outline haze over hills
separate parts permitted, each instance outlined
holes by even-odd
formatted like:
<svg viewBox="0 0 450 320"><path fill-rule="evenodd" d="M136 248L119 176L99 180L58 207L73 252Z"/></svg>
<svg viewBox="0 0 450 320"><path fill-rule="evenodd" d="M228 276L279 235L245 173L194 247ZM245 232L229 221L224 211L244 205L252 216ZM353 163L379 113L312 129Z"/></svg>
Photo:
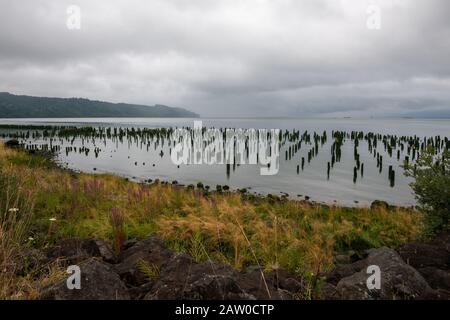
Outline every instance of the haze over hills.
<svg viewBox="0 0 450 320"><path fill-rule="evenodd" d="M16 95L5 92L0 92L0 118L75 118L98 117L187 117L197 118L200 115L182 108L176 108L158 104L151 106L122 103L113 103L102 101L91 100L82 98L68 98L38 97L22 95Z"/></svg>

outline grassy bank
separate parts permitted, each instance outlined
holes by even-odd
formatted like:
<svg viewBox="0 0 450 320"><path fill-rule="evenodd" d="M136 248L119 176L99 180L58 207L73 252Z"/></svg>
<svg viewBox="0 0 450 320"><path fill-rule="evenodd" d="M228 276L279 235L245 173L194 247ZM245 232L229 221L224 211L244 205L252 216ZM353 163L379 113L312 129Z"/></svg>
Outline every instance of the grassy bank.
<svg viewBox="0 0 450 320"><path fill-rule="evenodd" d="M187 252L198 260L214 259L227 263L239 269L252 265L261 265L267 270L279 268L310 278L333 267L334 254L351 250L359 250L386 245L393 246L418 238L423 229L423 214L412 209L402 208L387 209L382 207L374 209L332 207L276 198L261 198L235 192L212 193L201 189L189 189L175 185L157 183L149 184L138 184L116 176L75 173L58 168L46 157L7 148L0 143L0 171L1 239L0 267L11 272L3 273L0 297L20 296L19 290L23 290L23 283L50 281L54 273L48 271L42 279L27 273L16 276L18 266L11 267L12 261L21 261L19 257L24 248L41 248L50 245L59 239L75 237L88 238L94 237L108 240L119 252L124 239L142 238L152 234L159 236L174 250Z"/></svg>

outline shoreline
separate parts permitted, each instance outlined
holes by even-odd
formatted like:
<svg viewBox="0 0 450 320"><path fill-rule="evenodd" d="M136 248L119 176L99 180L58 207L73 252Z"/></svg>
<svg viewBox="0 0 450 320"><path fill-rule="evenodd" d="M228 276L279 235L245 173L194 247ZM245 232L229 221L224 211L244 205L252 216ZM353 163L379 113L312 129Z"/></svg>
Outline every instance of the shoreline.
<svg viewBox="0 0 450 320"><path fill-rule="evenodd" d="M112 290L120 290L120 299L185 299L199 294L206 287L197 280L215 276L222 269L229 285L241 287L240 291L226 291L225 299L269 298L296 299L347 299L352 297L336 294L352 274L342 274L338 267L366 264L377 258L381 264L395 262L399 269L406 268L403 261L392 248L398 248L422 237L422 215L417 211L409 208L387 207L382 203L371 208L351 208L326 206L305 201L296 201L274 197L256 197L232 191L220 192L205 192L201 189L161 183L139 184L113 175L78 173L57 166L49 153L41 154L6 148L0 143L0 169L8 162L8 174L24 180L24 188L37 193L29 228L32 235L17 250L18 256L34 262L35 268L40 268L36 280L26 285L36 289L15 293L22 298L56 299L92 298L109 299ZM79 296L65 291L63 271L67 262L79 263L87 274L102 274L103 279L116 279L101 290L95 280L88 285L90 289ZM185 274L186 262L197 272L187 277L194 291L177 294L177 286L173 281ZM219 292L210 291L200 299L218 298ZM51 265L54 271L42 271L43 263ZM27 281L15 272L10 277L19 277L13 282ZM261 277L267 280L269 291L261 286ZM418 280L413 278L409 285L414 286ZM20 262L20 257L16 265L21 271ZM159 291L163 286L170 291ZM432 299L440 296L433 292ZM420 289L422 295L428 290Z"/></svg>
<svg viewBox="0 0 450 320"><path fill-rule="evenodd" d="M242 187L225 184L217 184L217 186L223 187L234 192L241 192L241 190L246 190L246 192L256 197L263 197L287 198L293 201L306 201L311 203L329 206L364 208L370 207L373 202L386 202L390 207L413 208L417 207L417 203L406 203L402 204L396 203L377 197L370 200L341 200L337 199L321 200L313 197L307 194L301 194L289 193L282 190L276 190L276 192L271 192L262 190L258 191L253 191L253 186L246 186ZM199 183L209 187L212 193L216 186L210 185L202 181L190 179L186 180L172 179L164 179L154 175L150 178L146 178L126 173L122 174L118 172L114 172L106 170L102 171L96 167L92 169L79 169L69 168L67 163L56 160L56 151L53 160L60 168L71 170L78 173L114 175L138 183L147 183L150 181L157 180L163 183L170 184L175 180L180 186L189 187L195 186ZM52 126L24 126L23 128L19 125L12 125L11 128L16 129L22 128L23 129L48 130L55 128ZM6 141L9 138L3 137L0 140ZM91 126L86 127L91 129ZM70 129L71 127L65 127Z"/></svg>
<svg viewBox="0 0 450 320"><path fill-rule="evenodd" d="M235 186L221 185L216 185L227 190L218 191L214 189L211 190L209 185L204 184L202 181L198 181L190 183L179 183L178 180L165 180L160 178L148 179L139 178L129 175L123 175L113 172L101 172L96 168L92 172L69 168L68 166L60 162L56 158L56 152L46 151L40 151L39 154L48 157L59 169L68 171L72 173L113 176L127 180L138 184L151 185L155 183L160 183L164 185L176 185L179 187L187 189L194 189L198 187L198 185L202 185L202 190L212 193L223 193L223 192L239 194L262 199L273 199L277 201L284 200L292 201L296 202L329 207L352 208L362 208L369 209L374 205L372 204L379 205L380 204L391 209L400 208L413 210L417 209L417 205L402 205L392 204L387 201L379 199L375 199L371 201L367 201L367 205L358 201L353 201L353 205L346 205L338 200L334 200L330 202L326 202L312 199L307 195L299 195L295 196L279 190L279 195L270 193L263 193L251 192L252 188L251 186L246 188L239 188ZM22 145L20 147L22 151L27 152ZM300 197L304 197L306 199L297 199ZM0 142L2 141L0 137Z"/></svg>

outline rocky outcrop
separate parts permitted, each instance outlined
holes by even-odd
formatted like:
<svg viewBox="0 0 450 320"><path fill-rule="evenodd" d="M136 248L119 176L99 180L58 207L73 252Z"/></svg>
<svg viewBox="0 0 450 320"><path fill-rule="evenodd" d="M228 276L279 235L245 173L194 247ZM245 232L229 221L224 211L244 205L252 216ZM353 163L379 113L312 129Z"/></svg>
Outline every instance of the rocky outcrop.
<svg viewBox="0 0 450 320"><path fill-rule="evenodd" d="M200 263L195 262L191 257L185 254L176 254L167 262L161 272L160 276L156 281L144 299L216 299L220 300L227 299L248 299L255 298L245 293L239 285L237 272L227 265L212 262Z"/></svg>
<svg viewBox="0 0 450 320"><path fill-rule="evenodd" d="M432 288L437 290L444 296L450 298L450 270L444 270L433 267L425 267L418 270Z"/></svg>
<svg viewBox="0 0 450 320"><path fill-rule="evenodd" d="M198 262L184 253L174 253L167 248L162 241L153 236L140 241L136 240L127 241L121 254L116 256L107 244L99 240L89 240L71 239L62 241L44 253L33 251L29 263L39 264L43 260L49 261L57 259L63 261L65 265L76 264L81 267L81 290L68 290L65 279L41 290L39 298L44 299L216 299L296 299L304 297L309 293L306 281L282 270L264 272L257 266L248 267L245 271L240 272L225 264L212 261ZM403 245L396 250L385 247L359 252L350 252L347 257L336 256L337 268L325 275L321 291L321 299L450 299L449 247L446 236L441 236L428 243L411 243ZM368 289L367 282L370 275L367 268L374 265L379 266L381 273L381 289Z"/></svg>
<svg viewBox="0 0 450 320"><path fill-rule="evenodd" d="M49 259L63 258L69 264L76 264L92 257L98 257L106 262L113 263L117 261L117 258L108 244L101 240L93 239L68 239L61 241L56 245L46 250L45 253Z"/></svg>
<svg viewBox="0 0 450 320"><path fill-rule="evenodd" d="M450 299L450 233L446 232L442 232L436 236L433 240L427 243L412 242L399 247L397 250L405 262L418 270L432 288L436 290L440 298Z"/></svg>
<svg viewBox="0 0 450 320"><path fill-rule="evenodd" d="M397 249L398 252L405 262L415 268L434 267L440 269L448 269L450 266L450 252L444 248L434 245L426 243L422 243L412 242L402 246Z"/></svg>
<svg viewBox="0 0 450 320"><path fill-rule="evenodd" d="M108 264L96 258L91 258L81 264L80 263L81 279L81 289L69 289L67 285L67 279L63 279L56 283L48 287L44 288L40 294L39 298L43 300L101 300L117 300L130 299L130 296L125 285L112 267Z"/></svg>
<svg viewBox="0 0 450 320"><path fill-rule="evenodd" d="M141 241L129 241L124 245L125 250L117 258L106 243L98 240L85 240L75 239L63 240L53 247L45 251L47 259L60 259L67 264L80 264L82 276L82 290L68 290L65 279L41 290L40 299L196 299L292 299L302 295L305 288L301 279L281 271L265 273L257 268L253 268L247 272L239 272L228 265L212 261L198 262L186 254L172 252L161 241L153 236Z"/></svg>
<svg viewBox="0 0 450 320"><path fill-rule="evenodd" d="M448 234L441 234L428 243L412 242L399 247L396 251L386 247L368 250L361 254L364 258L352 263L339 265L325 276L325 283L322 288L321 293L322 299L450 299L450 285L450 257L449 238ZM381 288L369 290L367 284L370 274L367 269L371 264L380 267L381 283ZM345 261L341 257L339 261Z"/></svg>
<svg viewBox="0 0 450 320"><path fill-rule="evenodd" d="M361 260L350 264L344 264L339 266L332 271L328 274L326 276L326 282L335 286L339 283L340 280L350 276L363 270L365 266L367 269L367 263L365 260Z"/></svg>
<svg viewBox="0 0 450 320"><path fill-rule="evenodd" d="M432 290L422 276L413 268L405 263L395 251L386 247L371 250L367 258L350 265L339 268L334 271L332 281L338 280L333 298L348 299L352 300L357 299L415 299L429 294ZM381 286L379 290L375 289L369 290L367 284L368 277L372 274L367 272L367 268L373 265L380 267L381 282ZM342 279L336 279L337 275L342 276Z"/></svg>
<svg viewBox="0 0 450 320"><path fill-rule="evenodd" d="M292 299L301 294L304 287L299 280L281 271L277 272L264 273L259 270L241 273L227 265L210 261L201 263L195 262L192 258L185 254L176 254L166 263L159 277L150 290L143 299L207 299L226 300L231 299L235 300L246 299Z"/></svg>
<svg viewBox="0 0 450 320"><path fill-rule="evenodd" d="M306 290L306 286L304 280L298 277L296 277L282 270L278 270L269 272L262 272L256 265L253 270L242 274L240 278L240 285L245 291L258 299L273 299L284 300L297 299L305 294Z"/></svg>
<svg viewBox="0 0 450 320"><path fill-rule="evenodd" d="M153 266L159 269L170 260L173 255L171 251L166 248L162 241L154 237L150 237L142 241L138 241L128 244L129 248L124 250L119 259L120 262L115 267L119 275L129 284L133 286L139 286L148 282L148 276L142 271L142 264L145 264Z"/></svg>

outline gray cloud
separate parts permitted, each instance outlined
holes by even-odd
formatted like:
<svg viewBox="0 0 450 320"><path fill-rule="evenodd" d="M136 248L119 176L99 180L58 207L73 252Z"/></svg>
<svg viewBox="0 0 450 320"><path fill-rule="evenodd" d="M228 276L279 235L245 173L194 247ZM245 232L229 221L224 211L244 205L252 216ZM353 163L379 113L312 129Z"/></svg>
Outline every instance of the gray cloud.
<svg viewBox="0 0 450 320"><path fill-rule="evenodd" d="M67 97L76 96L105 100L149 104L160 103L188 108L205 116L293 116L312 115L335 116L434 115L450 115L450 3L445 0L418 1L414 0L247 0L198 0L100 1L0 0L0 91L24 94ZM66 25L66 8L72 4L78 5L82 12L81 30L67 30ZM381 9L381 30L373 31L366 27L368 4L377 4Z"/></svg>

